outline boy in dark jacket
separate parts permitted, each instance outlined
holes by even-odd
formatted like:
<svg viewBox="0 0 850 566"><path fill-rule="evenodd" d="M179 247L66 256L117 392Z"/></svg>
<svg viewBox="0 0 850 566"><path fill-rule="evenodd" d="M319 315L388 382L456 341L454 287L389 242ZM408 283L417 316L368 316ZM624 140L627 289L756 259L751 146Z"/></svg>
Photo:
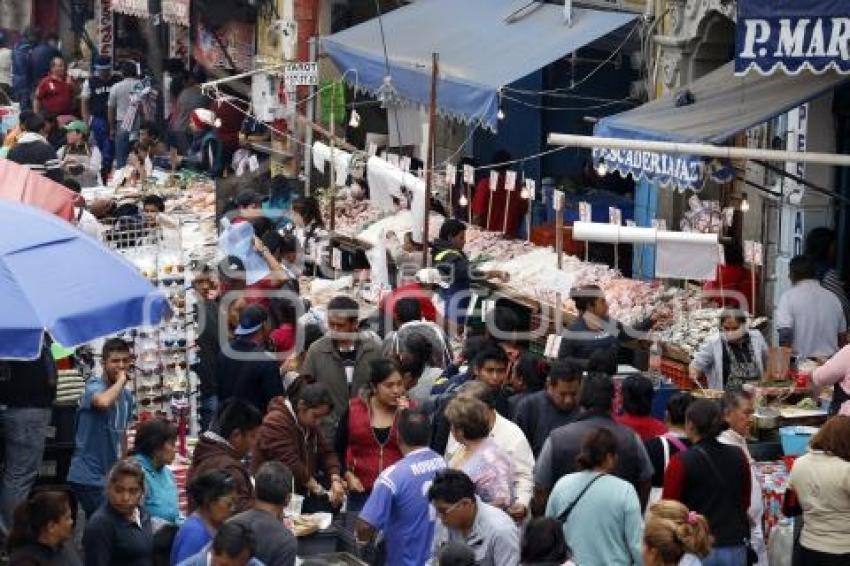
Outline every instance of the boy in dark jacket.
<svg viewBox="0 0 850 566"><path fill-rule="evenodd" d="M253 503L254 496L250 470L245 461L249 456L263 417L256 408L247 402L237 399L233 399L222 406L212 427L200 437L193 455L193 460L187 475L187 484L195 477L208 471L219 470L227 472L233 479L237 498L235 512L241 512L250 508Z"/></svg>

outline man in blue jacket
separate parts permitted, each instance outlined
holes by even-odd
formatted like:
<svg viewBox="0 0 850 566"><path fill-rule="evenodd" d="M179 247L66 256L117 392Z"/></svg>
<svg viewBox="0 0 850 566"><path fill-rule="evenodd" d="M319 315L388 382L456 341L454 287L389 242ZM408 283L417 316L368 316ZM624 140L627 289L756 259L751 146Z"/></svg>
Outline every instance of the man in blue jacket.
<svg viewBox="0 0 850 566"><path fill-rule="evenodd" d="M15 47L12 55L13 77L12 89L15 100L19 102L21 111L32 109L33 95L35 81L33 76L32 53L34 47L38 40L39 34L35 28L27 28Z"/></svg>

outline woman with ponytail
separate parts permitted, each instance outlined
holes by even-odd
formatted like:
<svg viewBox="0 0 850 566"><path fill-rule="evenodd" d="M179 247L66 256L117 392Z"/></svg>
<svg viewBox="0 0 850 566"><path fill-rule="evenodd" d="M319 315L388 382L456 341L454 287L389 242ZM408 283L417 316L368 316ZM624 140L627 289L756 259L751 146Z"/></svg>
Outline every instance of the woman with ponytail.
<svg viewBox="0 0 850 566"><path fill-rule="evenodd" d="M74 509L76 505L71 503L71 499L66 491L37 491L17 507L14 513L14 522L8 537L9 565L37 564L48 566L81 566L81 562L71 543L74 530Z"/></svg>
<svg viewBox="0 0 850 566"><path fill-rule="evenodd" d="M643 546L643 566L700 566L702 560L711 553L712 540L708 523L703 516L672 500L662 500L650 507L644 529Z"/></svg>

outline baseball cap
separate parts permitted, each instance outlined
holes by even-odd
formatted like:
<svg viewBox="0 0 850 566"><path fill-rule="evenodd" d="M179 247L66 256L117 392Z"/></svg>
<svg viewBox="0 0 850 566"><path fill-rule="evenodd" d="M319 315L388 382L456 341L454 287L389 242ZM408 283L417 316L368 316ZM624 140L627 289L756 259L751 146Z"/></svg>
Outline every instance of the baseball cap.
<svg viewBox="0 0 850 566"><path fill-rule="evenodd" d="M250 189L246 189L238 193L235 199L235 203L239 206L247 206L253 204L260 204L264 199L264 197L255 191Z"/></svg>
<svg viewBox="0 0 850 566"><path fill-rule="evenodd" d="M73 131L78 132L84 134L88 132L88 127L86 123L80 120L73 120L64 126L65 131Z"/></svg>
<svg viewBox="0 0 850 566"><path fill-rule="evenodd" d="M259 305L249 305L243 309L239 319L239 326L234 330L234 335L239 336L246 336L251 335L261 330L263 324L268 318L268 313L266 309Z"/></svg>

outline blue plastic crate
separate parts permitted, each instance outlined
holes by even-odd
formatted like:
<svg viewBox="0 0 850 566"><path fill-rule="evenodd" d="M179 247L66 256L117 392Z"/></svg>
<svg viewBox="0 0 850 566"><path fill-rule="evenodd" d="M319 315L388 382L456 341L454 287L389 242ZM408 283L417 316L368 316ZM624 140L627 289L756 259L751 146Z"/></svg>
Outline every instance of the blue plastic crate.
<svg viewBox="0 0 850 566"><path fill-rule="evenodd" d="M807 451L810 440L818 430L816 427L806 426L789 426L780 428L780 439L784 456L799 456L803 454Z"/></svg>

